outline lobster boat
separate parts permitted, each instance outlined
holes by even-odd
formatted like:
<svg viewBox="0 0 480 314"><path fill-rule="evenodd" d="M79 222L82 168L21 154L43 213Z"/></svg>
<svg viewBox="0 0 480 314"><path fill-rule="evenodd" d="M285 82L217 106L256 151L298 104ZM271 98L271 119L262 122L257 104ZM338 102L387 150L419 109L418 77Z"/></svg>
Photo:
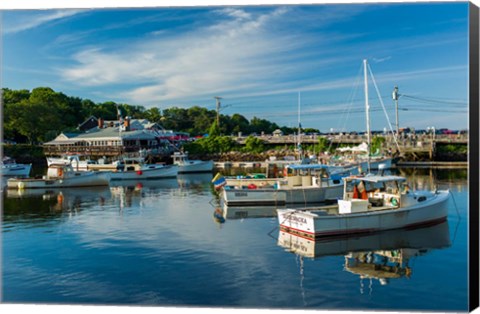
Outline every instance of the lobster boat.
<svg viewBox="0 0 480 314"><path fill-rule="evenodd" d="M24 176L29 176L31 169L32 165L30 164L17 164L14 159L8 157L4 157L1 162L0 175L3 176L11 176L9 177L15 176L19 177L19 176L23 177Z"/></svg>
<svg viewBox="0 0 480 314"><path fill-rule="evenodd" d="M317 164L293 165L289 165L287 177L278 180L273 184L269 183L266 179L260 179L253 183L244 186L238 185L228 185L224 185L222 194L225 204L231 206L249 206L272 205L297 204L307 204L320 203L332 200L336 200L342 196L343 190L342 179L343 175L331 173L328 165Z"/></svg>
<svg viewBox="0 0 480 314"><path fill-rule="evenodd" d="M47 171L47 174L41 178L12 178L7 181L7 187L10 189L31 189L59 188L80 187L95 186L104 186L109 184L110 180L110 174L107 172L79 171L74 170L71 164L51 164Z"/></svg>
<svg viewBox="0 0 480 314"><path fill-rule="evenodd" d="M178 167L173 165L157 164L149 164L145 163L143 158L124 158L120 167L115 171L110 172L112 180L138 180L153 179L176 178L178 173Z"/></svg>
<svg viewBox="0 0 480 314"><path fill-rule="evenodd" d="M178 166L178 173L191 173L208 172L212 172L213 168L213 161L209 160L210 161L196 160L190 160L187 153L175 152L172 156L174 165Z"/></svg>
<svg viewBox="0 0 480 314"><path fill-rule="evenodd" d="M352 234L358 234L403 228L412 228L427 225L433 225L446 221L448 208L447 204L451 193L447 190L443 191L411 191L404 177L396 176L388 176L368 175L366 176L351 176L344 179L344 196L336 204L329 206L289 209L278 209L277 214L280 227L284 231L304 237L313 239L332 236L340 236Z"/></svg>

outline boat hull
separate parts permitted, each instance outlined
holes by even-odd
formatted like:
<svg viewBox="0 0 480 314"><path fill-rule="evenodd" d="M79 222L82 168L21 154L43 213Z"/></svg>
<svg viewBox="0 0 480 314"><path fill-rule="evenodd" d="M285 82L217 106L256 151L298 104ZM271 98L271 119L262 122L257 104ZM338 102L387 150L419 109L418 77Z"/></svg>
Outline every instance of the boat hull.
<svg viewBox="0 0 480 314"><path fill-rule="evenodd" d="M190 162L179 164L177 164L178 168L178 173L193 173L208 172L212 172L213 170L213 161L190 161Z"/></svg>
<svg viewBox="0 0 480 314"><path fill-rule="evenodd" d="M29 176L31 169L32 165L30 164L16 164L12 166L2 166L0 174L2 176Z"/></svg>
<svg viewBox="0 0 480 314"><path fill-rule="evenodd" d="M255 178L225 178L228 186L238 186L236 187L247 186L253 184L257 186L272 186L280 181L283 182L287 181L283 178L259 178L261 179Z"/></svg>
<svg viewBox="0 0 480 314"><path fill-rule="evenodd" d="M403 228L412 228L420 226L439 223L446 220L448 208L447 205L450 193L446 191L442 191L437 193L436 197L426 203L419 203L410 207L397 209L375 210L365 212L349 214L327 214L321 215L320 212L310 211L296 211L292 209L281 209L277 210L280 227L286 231L310 238L319 238L324 237L366 233Z"/></svg>
<svg viewBox="0 0 480 314"><path fill-rule="evenodd" d="M128 171L119 171L111 172L111 180L142 180L153 179L174 178L178 175L178 167L174 166L163 166L161 167L155 167L151 169L147 169Z"/></svg>
<svg viewBox="0 0 480 314"><path fill-rule="evenodd" d="M49 179L9 179L7 182L7 187L10 189L34 189L57 188L83 187L98 186L105 186L109 184L110 180L110 175L107 173L87 173L80 175L67 178Z"/></svg>
<svg viewBox="0 0 480 314"><path fill-rule="evenodd" d="M302 204L310 204L321 203L330 200L335 200L342 197L343 193L343 185L335 185L337 186L321 187L304 187L284 189L265 188L251 189L223 189L223 198L226 205L233 206L266 205Z"/></svg>

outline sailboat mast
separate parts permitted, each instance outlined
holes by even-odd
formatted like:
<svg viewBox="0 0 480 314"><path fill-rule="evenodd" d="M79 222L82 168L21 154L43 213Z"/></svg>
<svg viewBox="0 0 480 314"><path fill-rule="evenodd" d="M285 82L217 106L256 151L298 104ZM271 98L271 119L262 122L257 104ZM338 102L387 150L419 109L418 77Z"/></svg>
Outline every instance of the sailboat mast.
<svg viewBox="0 0 480 314"><path fill-rule="evenodd" d="M364 66L364 78L365 98L366 115L367 139L367 147L368 173L370 173L370 157L371 135L370 128L369 109L369 105L368 86L367 65L367 60L365 59L363 60Z"/></svg>
<svg viewBox="0 0 480 314"><path fill-rule="evenodd" d="M297 144L297 148L299 151L299 155L301 160L303 158L302 154L301 145L301 128L300 111L300 107L301 99L300 92L298 92L298 135L297 139L298 143Z"/></svg>

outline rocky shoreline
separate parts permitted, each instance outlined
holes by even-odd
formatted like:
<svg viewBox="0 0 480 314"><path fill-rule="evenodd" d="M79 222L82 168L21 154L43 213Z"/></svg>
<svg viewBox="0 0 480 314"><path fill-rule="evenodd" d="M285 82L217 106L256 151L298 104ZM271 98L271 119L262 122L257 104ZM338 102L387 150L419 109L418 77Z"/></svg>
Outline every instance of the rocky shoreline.
<svg viewBox="0 0 480 314"><path fill-rule="evenodd" d="M260 153L238 152L235 151L215 154L203 155L196 155L190 154L190 159L211 160L218 162L242 162L254 162L258 161L261 162L272 159L281 160L285 160L289 158L294 158L294 154L289 150L270 150ZM13 147L17 145L14 145L3 146L4 150L3 155L14 158L19 163L31 163L37 166L47 166L46 159L41 146L33 146ZM411 160L400 157L398 161L411 163L420 162L468 162L468 156L466 153L454 152L440 152L435 155L434 160ZM153 159L154 162L164 162L171 163L171 156L161 156ZM329 158L325 155L325 159Z"/></svg>

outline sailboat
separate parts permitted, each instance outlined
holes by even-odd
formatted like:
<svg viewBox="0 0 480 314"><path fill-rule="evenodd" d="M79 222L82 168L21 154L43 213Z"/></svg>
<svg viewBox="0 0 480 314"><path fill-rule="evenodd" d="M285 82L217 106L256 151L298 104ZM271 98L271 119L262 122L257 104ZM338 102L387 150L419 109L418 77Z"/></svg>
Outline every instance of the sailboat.
<svg viewBox="0 0 480 314"><path fill-rule="evenodd" d="M364 85L365 101L366 123L366 127L367 143L361 143L360 145L353 147L343 147L337 148L337 152L343 153L347 152L349 154L346 160L341 158L333 158L329 164L333 167L340 167L355 166L362 169L363 172L369 173L373 170L386 169L390 169L393 163L393 158L385 156L378 150L372 154L371 149L371 141L370 118L369 112L370 110L368 84L368 74L367 72L368 64L367 60L364 60Z"/></svg>
<svg viewBox="0 0 480 314"><path fill-rule="evenodd" d="M448 209L447 205L450 194L449 190L441 191L411 191L404 177L389 175L391 176L372 175L368 166L369 175L361 176L351 176L343 178L344 187L343 198L338 200L336 204L331 206L311 207L292 209L277 209L277 215L281 230L314 239L324 237L366 233L403 228L409 228L437 224L446 220ZM367 60L364 60L365 102L367 119L368 149L370 149L370 131L368 93Z"/></svg>

